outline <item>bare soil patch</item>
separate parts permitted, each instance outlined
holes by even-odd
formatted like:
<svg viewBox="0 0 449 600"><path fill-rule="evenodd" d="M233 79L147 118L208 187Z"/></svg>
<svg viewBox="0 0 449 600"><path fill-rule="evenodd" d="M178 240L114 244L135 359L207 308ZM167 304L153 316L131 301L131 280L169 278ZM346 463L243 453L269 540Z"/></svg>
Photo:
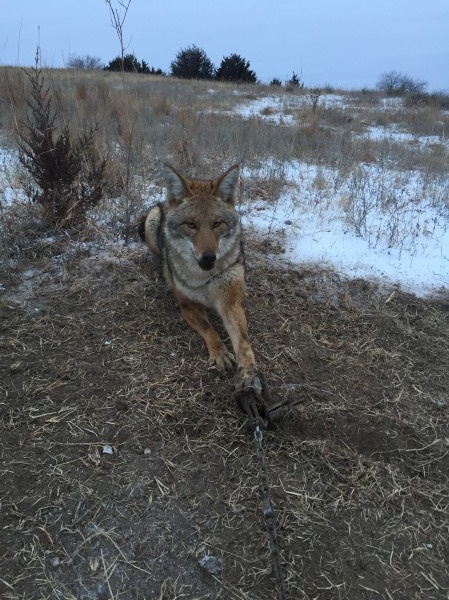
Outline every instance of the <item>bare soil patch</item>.
<svg viewBox="0 0 449 600"><path fill-rule="evenodd" d="M258 494L258 470L253 440L231 399L234 377L221 378L206 369L206 350L183 322L172 297L160 279L157 264L147 257L143 245L125 250L97 242L63 242L59 239L26 254L2 272L0 375L0 480L0 597L7 599L232 599L271 600L276 596L268 544ZM279 268L263 258L255 243L248 247L247 311L254 352L275 396L301 401L291 409L276 430L265 433L267 460L290 599L441 599L449 597L449 303L428 301L362 281L345 282L330 272L300 268ZM204 556L214 556L215 574L200 565Z"/></svg>

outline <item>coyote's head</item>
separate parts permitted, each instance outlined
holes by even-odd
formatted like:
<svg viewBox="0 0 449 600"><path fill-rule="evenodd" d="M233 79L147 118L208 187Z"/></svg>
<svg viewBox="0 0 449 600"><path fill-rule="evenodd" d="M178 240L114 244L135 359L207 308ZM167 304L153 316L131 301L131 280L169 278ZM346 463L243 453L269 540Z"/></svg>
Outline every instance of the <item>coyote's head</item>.
<svg viewBox="0 0 449 600"><path fill-rule="evenodd" d="M174 248L187 259L186 253L190 252L201 269L208 271L214 268L216 261L226 255L235 243L240 231L240 226L238 216L235 210L235 202L239 179L239 166L235 165L214 180L191 180L181 175L170 165L165 165L165 171L167 186L167 228L170 239Z"/></svg>

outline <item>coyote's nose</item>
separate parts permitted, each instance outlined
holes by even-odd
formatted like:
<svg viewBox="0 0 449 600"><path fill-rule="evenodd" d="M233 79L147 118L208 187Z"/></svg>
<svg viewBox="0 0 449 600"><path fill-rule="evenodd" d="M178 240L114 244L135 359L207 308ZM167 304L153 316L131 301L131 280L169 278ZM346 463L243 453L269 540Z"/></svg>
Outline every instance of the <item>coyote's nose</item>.
<svg viewBox="0 0 449 600"><path fill-rule="evenodd" d="M216 259L216 254L212 251L207 251L202 255L200 260L198 261L201 268L205 270L211 270L214 266Z"/></svg>

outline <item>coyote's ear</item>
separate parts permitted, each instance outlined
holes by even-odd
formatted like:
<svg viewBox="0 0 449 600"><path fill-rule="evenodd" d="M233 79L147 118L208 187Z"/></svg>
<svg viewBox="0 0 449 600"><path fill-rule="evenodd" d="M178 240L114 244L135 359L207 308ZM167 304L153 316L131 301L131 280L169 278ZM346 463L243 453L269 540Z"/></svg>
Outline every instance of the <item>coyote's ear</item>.
<svg viewBox="0 0 449 600"><path fill-rule="evenodd" d="M169 206L174 206L182 202L187 197L191 196L191 192L188 180L178 173L171 164L165 163L165 177L167 185L167 201Z"/></svg>
<svg viewBox="0 0 449 600"><path fill-rule="evenodd" d="M240 170L238 164L234 165L214 181L214 193L219 196L223 200L231 204L235 203L239 179Z"/></svg>

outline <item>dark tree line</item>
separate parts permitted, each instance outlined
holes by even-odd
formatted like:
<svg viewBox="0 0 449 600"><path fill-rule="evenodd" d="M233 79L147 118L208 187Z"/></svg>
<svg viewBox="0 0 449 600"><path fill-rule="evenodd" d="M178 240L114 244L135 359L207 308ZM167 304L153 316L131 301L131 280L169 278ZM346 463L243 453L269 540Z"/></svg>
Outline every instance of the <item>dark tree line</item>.
<svg viewBox="0 0 449 600"><path fill-rule="evenodd" d="M257 75L250 67L250 62L239 55L234 53L223 58L218 68L216 68L203 49L193 45L179 51L170 65L170 71L169 75L184 79L196 79L225 81L247 83L257 83ZM134 54L127 54L123 56L118 56L109 62L104 68L99 58L88 56L78 56L72 55L66 65L71 68L91 70L96 69L102 69L110 71L120 71L149 74L166 75L163 71L149 66L145 60L139 61Z"/></svg>
<svg viewBox="0 0 449 600"><path fill-rule="evenodd" d="M170 66L172 76L187 79L200 79L248 83L257 83L257 77L255 72L250 69L250 62L246 60L238 54L234 53L223 58L218 68L215 67L204 50L193 45L179 51Z"/></svg>
<svg viewBox="0 0 449 600"><path fill-rule="evenodd" d="M111 61L108 65L104 67L104 70L111 71L122 71L122 63L123 65L123 71L126 72L139 73L157 75L164 75L163 71L160 69L151 68L145 60L140 61L132 54L128 54L123 56L123 64L122 61L122 57L118 56Z"/></svg>
<svg viewBox="0 0 449 600"><path fill-rule="evenodd" d="M212 62L208 57L204 50L194 45L179 51L175 59L170 66L172 75L176 77L192 79L205 79L223 81L253 83L257 83L257 77L255 72L250 69L250 62L246 60L238 54L234 53L223 58L218 68L215 68Z"/></svg>

